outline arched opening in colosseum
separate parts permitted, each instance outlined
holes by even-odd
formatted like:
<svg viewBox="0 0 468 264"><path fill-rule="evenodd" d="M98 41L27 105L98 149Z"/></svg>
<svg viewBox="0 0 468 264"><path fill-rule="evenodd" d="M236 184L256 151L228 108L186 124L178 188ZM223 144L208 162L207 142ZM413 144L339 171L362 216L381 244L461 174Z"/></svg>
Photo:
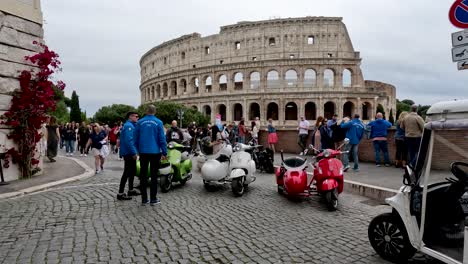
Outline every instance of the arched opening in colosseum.
<svg viewBox="0 0 468 264"><path fill-rule="evenodd" d="M234 121L240 121L242 119L243 115L243 108L241 104L238 103L234 105L233 117Z"/></svg>
<svg viewBox="0 0 468 264"><path fill-rule="evenodd" d="M196 94L199 93L199 79L197 77L193 77L195 78L191 78L193 79L191 80L190 85L192 89L192 93Z"/></svg>
<svg viewBox="0 0 468 264"><path fill-rule="evenodd" d="M250 75L250 88L252 89L256 89L260 88L260 73L258 72L252 72Z"/></svg>
<svg viewBox="0 0 468 264"><path fill-rule="evenodd" d="M304 73L304 87L308 87L308 88L317 86L316 85L316 71L313 69L307 69Z"/></svg>
<svg viewBox="0 0 468 264"><path fill-rule="evenodd" d="M181 59L184 60L186 56L186 53L185 52L181 52Z"/></svg>
<svg viewBox="0 0 468 264"><path fill-rule="evenodd" d="M204 80L205 86L205 92L210 93L212 90L212 78L210 76L206 76L208 77L205 77L205 82Z"/></svg>
<svg viewBox="0 0 468 264"><path fill-rule="evenodd" d="M267 87L270 88L280 88L279 74L276 70L272 70L267 73Z"/></svg>
<svg viewBox="0 0 468 264"><path fill-rule="evenodd" d="M177 94L177 83L176 81L172 81L170 85L170 95L172 96L176 96Z"/></svg>
<svg viewBox="0 0 468 264"><path fill-rule="evenodd" d="M192 106L192 109L196 110L197 111L198 111L198 107L196 106Z"/></svg>
<svg viewBox="0 0 468 264"><path fill-rule="evenodd" d="M249 115L249 120L255 120L256 116L257 117L261 118L260 113L260 105L257 103L252 103L250 104Z"/></svg>
<svg viewBox="0 0 468 264"><path fill-rule="evenodd" d="M328 119L331 119L335 113L335 104L332 102L326 102L324 106L324 117Z"/></svg>
<svg viewBox="0 0 468 264"><path fill-rule="evenodd" d="M385 109L382 104L378 104L376 109L375 114L379 112L381 112L383 114L383 118L386 119L386 116L389 114L385 112Z"/></svg>
<svg viewBox="0 0 468 264"><path fill-rule="evenodd" d="M234 79L234 89L237 90L242 90L243 88L243 74L240 72L236 73L235 72Z"/></svg>
<svg viewBox="0 0 468 264"><path fill-rule="evenodd" d="M167 97L168 95L168 85L169 84L165 83L163 85L163 97Z"/></svg>
<svg viewBox="0 0 468 264"><path fill-rule="evenodd" d="M364 102L362 106L362 119L365 120L370 120L372 115L372 105L368 102Z"/></svg>
<svg viewBox="0 0 468 264"><path fill-rule="evenodd" d="M349 69L345 69L343 72L343 87L351 87L352 85L352 74L350 70Z"/></svg>
<svg viewBox="0 0 468 264"><path fill-rule="evenodd" d="M226 91L227 89L227 76L223 74L219 76L219 82L218 80L219 86L219 90L222 91Z"/></svg>
<svg viewBox="0 0 468 264"><path fill-rule="evenodd" d="M277 104L273 102L271 103L269 103L267 107L267 119L277 120L279 119L278 104Z"/></svg>
<svg viewBox="0 0 468 264"><path fill-rule="evenodd" d="M179 81L179 86L181 87L183 95L184 94L188 93L187 92L187 81L185 79L181 79L180 83Z"/></svg>
<svg viewBox="0 0 468 264"><path fill-rule="evenodd" d="M161 96L161 86L158 84L156 87L156 97L159 99Z"/></svg>
<svg viewBox="0 0 468 264"><path fill-rule="evenodd" d="M349 101L345 103L343 107L343 117L348 117L352 118L354 114L355 110L355 108L354 103L353 103Z"/></svg>
<svg viewBox="0 0 468 264"><path fill-rule="evenodd" d="M153 85L151 88L151 100L154 100L155 98L155 88Z"/></svg>
<svg viewBox="0 0 468 264"><path fill-rule="evenodd" d="M274 37L270 37L268 40L269 46L275 46L276 42L275 43L275 38Z"/></svg>
<svg viewBox="0 0 468 264"><path fill-rule="evenodd" d="M313 45L314 43L314 36L308 36L307 40L307 44L309 45Z"/></svg>
<svg viewBox="0 0 468 264"><path fill-rule="evenodd" d="M226 121L226 106L223 104L221 104L217 106L217 111L219 115L220 113L221 117L221 121Z"/></svg>
<svg viewBox="0 0 468 264"><path fill-rule="evenodd" d="M201 108L203 109L203 114L208 115L206 116L211 117L211 107L209 105L205 105Z"/></svg>
<svg viewBox="0 0 468 264"><path fill-rule="evenodd" d="M285 111L285 120L298 120L298 109L296 103L292 102L290 102L286 104Z"/></svg>
<svg viewBox="0 0 468 264"><path fill-rule="evenodd" d="M323 86L326 87L334 87L334 71L330 69L326 69L324 72Z"/></svg>
<svg viewBox="0 0 468 264"><path fill-rule="evenodd" d="M316 107L315 103L311 102L307 102L305 106L305 119L308 120L316 120Z"/></svg>
<svg viewBox="0 0 468 264"><path fill-rule="evenodd" d="M297 86L297 82L298 76L296 71L291 69L291 70L286 71L285 76L286 83L288 87L295 87Z"/></svg>

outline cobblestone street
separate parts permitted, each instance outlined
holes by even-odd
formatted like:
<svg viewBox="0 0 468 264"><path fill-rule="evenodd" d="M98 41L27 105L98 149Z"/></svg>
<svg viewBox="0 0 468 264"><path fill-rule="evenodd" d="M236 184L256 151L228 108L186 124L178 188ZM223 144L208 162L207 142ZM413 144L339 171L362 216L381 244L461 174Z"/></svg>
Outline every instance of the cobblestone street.
<svg viewBox="0 0 468 264"><path fill-rule="evenodd" d="M260 174L243 197L235 198L228 185L215 192L206 192L200 179L197 175L182 188L177 188L166 194L159 194L162 203L156 207L140 206L140 197L124 202L115 199L123 163L114 159L108 163L104 174L46 191L0 202L0 260L5 263L208 263L386 263L372 249L367 238L367 226L372 217L388 208L374 205L365 198L348 194L340 196L340 209L336 212L328 212L316 196L301 202L288 200L277 193L272 175ZM88 157L86 161L91 165L92 160Z"/></svg>

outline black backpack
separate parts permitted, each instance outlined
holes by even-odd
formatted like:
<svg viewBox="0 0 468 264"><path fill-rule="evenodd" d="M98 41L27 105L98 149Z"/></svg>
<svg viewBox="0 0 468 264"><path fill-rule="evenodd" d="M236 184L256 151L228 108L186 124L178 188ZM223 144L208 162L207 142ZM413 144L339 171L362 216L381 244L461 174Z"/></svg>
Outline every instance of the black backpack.
<svg viewBox="0 0 468 264"><path fill-rule="evenodd" d="M331 126L332 130L332 138L333 142L340 142L344 140L346 136L346 129L341 128L341 126L337 124L335 124Z"/></svg>

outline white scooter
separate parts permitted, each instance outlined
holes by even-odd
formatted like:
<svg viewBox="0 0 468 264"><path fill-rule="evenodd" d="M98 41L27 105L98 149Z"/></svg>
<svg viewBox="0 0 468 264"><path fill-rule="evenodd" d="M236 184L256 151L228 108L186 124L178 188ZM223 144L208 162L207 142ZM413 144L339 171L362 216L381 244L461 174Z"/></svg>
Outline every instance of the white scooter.
<svg viewBox="0 0 468 264"><path fill-rule="evenodd" d="M223 143L224 145L215 159L207 160L201 168L201 176L203 179L205 188L210 191L212 190L215 185L223 184L231 182L232 190L235 196L243 196L246 187L256 179L254 175L256 168L255 163L252 159L250 154L245 151L252 148L252 146L238 143L234 148L234 154L231 145L227 143Z"/></svg>

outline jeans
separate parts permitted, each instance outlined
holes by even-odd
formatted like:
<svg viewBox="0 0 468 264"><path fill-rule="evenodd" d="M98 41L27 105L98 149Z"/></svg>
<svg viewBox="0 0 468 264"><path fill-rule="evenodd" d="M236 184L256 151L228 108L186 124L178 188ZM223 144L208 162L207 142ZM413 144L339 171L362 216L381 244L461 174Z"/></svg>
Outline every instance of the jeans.
<svg viewBox="0 0 468 264"><path fill-rule="evenodd" d="M68 153L72 153L74 152L75 140L65 140L65 145L67 154Z"/></svg>
<svg viewBox="0 0 468 264"><path fill-rule="evenodd" d="M375 160L376 164L380 164L381 161L380 156L380 151L382 151L384 155L384 160L385 164L390 164L388 149L388 144L386 140L374 140L373 143L375 155Z"/></svg>
<svg viewBox="0 0 468 264"><path fill-rule="evenodd" d="M133 190L133 187L134 177L136 173L136 160L131 155L127 155L125 156L124 157L124 170L121 179L119 188L119 192L120 194L124 193L125 185L128 179L128 191Z"/></svg>
<svg viewBox="0 0 468 264"><path fill-rule="evenodd" d="M152 201L156 200L157 190L157 182L158 172L160 165L161 154L148 154L140 153L140 189L142 198L142 202L148 201L147 191L148 179L148 164L150 167L150 175L151 179L150 192L150 200Z"/></svg>
<svg viewBox="0 0 468 264"><path fill-rule="evenodd" d="M416 164L417 159L421 141L421 137L414 138L410 138L409 137L405 138L409 153L409 160L410 164L414 167Z"/></svg>
<svg viewBox="0 0 468 264"><path fill-rule="evenodd" d="M407 146L404 139L397 139L399 140L395 140L396 148L396 155L395 159L398 161L405 161L406 163L408 154Z"/></svg>
<svg viewBox="0 0 468 264"><path fill-rule="evenodd" d="M308 134L299 134L298 142L297 142L300 147L301 147L303 153L306 148L307 148L306 143L307 145L307 140Z"/></svg>
<svg viewBox="0 0 468 264"><path fill-rule="evenodd" d="M343 154L343 164L345 168L349 166L349 155L351 154L353 155L354 163L354 170L358 170L359 169L358 150L358 144L348 144L344 146L344 151L349 151L351 152L347 154Z"/></svg>

